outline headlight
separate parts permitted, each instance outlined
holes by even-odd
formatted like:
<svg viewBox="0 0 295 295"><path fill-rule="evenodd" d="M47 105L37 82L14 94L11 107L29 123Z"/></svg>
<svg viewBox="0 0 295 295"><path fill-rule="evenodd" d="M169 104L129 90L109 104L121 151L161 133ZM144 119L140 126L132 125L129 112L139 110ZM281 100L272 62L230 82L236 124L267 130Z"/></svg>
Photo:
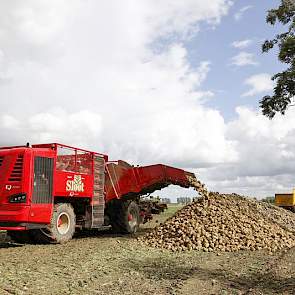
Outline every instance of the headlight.
<svg viewBox="0 0 295 295"><path fill-rule="evenodd" d="M13 195L9 197L9 202L12 203L26 203L26 195L25 193L21 193L19 194Z"/></svg>

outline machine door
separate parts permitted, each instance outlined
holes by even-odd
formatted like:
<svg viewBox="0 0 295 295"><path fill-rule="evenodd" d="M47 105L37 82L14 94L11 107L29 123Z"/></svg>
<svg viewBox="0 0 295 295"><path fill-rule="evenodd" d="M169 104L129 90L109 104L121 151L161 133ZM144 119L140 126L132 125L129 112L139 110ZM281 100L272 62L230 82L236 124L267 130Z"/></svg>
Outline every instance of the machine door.
<svg viewBox="0 0 295 295"><path fill-rule="evenodd" d="M31 204L30 218L30 222L43 223L49 223L51 218L52 211L53 205L53 175L54 159L49 157L35 156L34 161L34 165L33 184Z"/></svg>

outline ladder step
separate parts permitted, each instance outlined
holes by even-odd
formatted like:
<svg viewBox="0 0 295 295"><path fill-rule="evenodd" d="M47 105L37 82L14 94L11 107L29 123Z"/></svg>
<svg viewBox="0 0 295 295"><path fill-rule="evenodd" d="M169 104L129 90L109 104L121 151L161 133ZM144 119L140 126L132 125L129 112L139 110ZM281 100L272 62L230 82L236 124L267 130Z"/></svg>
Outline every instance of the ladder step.
<svg viewBox="0 0 295 295"><path fill-rule="evenodd" d="M104 194L102 193L94 193L93 196L94 198L92 199L96 199L100 198L104 199Z"/></svg>
<svg viewBox="0 0 295 295"><path fill-rule="evenodd" d="M101 228L99 227L103 226L104 221L102 220L95 220L94 224L93 224L92 228Z"/></svg>
<svg viewBox="0 0 295 295"><path fill-rule="evenodd" d="M104 187L101 185L94 185L94 191L97 192L103 192L104 191Z"/></svg>
<svg viewBox="0 0 295 295"><path fill-rule="evenodd" d="M98 226L104 225L103 224L104 220L102 219L94 219L94 223Z"/></svg>
<svg viewBox="0 0 295 295"><path fill-rule="evenodd" d="M104 221L104 219L102 218L95 218L92 220L94 220L93 224L96 224L100 226L103 225Z"/></svg>
<svg viewBox="0 0 295 295"><path fill-rule="evenodd" d="M94 217L93 215L93 220L96 221L102 221L103 223L104 219L104 216L100 215L95 215Z"/></svg>
<svg viewBox="0 0 295 295"><path fill-rule="evenodd" d="M101 205L100 204L101 208L96 208L98 209L93 208L92 213L96 213L97 215L97 213L102 214L104 214L104 207L105 206Z"/></svg>
<svg viewBox="0 0 295 295"><path fill-rule="evenodd" d="M103 190L103 187L101 183L100 185L94 184L94 185L94 191L99 191Z"/></svg>
<svg viewBox="0 0 295 295"><path fill-rule="evenodd" d="M94 193L93 198L94 200L98 200L99 199L104 200L104 194L100 193Z"/></svg>
<svg viewBox="0 0 295 295"><path fill-rule="evenodd" d="M104 206L105 205L97 205L93 207L93 212L102 212L103 214Z"/></svg>
<svg viewBox="0 0 295 295"><path fill-rule="evenodd" d="M99 179L101 178L97 179L94 179L94 184L97 184L102 185L104 183L103 179Z"/></svg>
<svg viewBox="0 0 295 295"><path fill-rule="evenodd" d="M102 199L98 200L93 200L92 208L94 208L98 206L105 206L104 200Z"/></svg>
<svg viewBox="0 0 295 295"><path fill-rule="evenodd" d="M94 167L94 169L104 170L104 164L95 164Z"/></svg>
<svg viewBox="0 0 295 295"><path fill-rule="evenodd" d="M93 199L96 200L97 200L101 198L103 201L104 199L104 194L95 194L94 192Z"/></svg>
<svg viewBox="0 0 295 295"><path fill-rule="evenodd" d="M105 162L103 157L95 156L94 159L94 183L93 200L91 208L92 219L91 226L93 228L97 228L101 227L104 223L104 216L105 202L104 195L105 167Z"/></svg>

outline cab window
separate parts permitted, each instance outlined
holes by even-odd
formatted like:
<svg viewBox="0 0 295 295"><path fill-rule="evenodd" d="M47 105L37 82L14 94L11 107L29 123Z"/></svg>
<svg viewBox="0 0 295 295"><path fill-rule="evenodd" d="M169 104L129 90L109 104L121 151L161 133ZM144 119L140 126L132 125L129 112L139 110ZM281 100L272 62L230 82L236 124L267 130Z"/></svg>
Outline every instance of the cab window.
<svg viewBox="0 0 295 295"><path fill-rule="evenodd" d="M56 170L60 171L73 172L85 174L92 174L92 157L91 153L77 150L75 149L64 147L60 146L62 147L58 147L57 151Z"/></svg>

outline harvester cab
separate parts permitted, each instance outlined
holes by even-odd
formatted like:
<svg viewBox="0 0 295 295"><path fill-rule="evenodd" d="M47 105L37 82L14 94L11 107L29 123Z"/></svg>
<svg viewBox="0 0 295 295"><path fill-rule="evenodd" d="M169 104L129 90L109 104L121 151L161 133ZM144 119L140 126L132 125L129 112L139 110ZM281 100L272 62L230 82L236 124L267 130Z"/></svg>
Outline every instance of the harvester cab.
<svg viewBox="0 0 295 295"><path fill-rule="evenodd" d="M53 150L43 149L35 149L24 146L23 147L17 146L18 147L0 148L0 192L1 196L0 201L0 221L1 229L24 229L30 223L36 223L49 222L52 209L53 187L53 170L55 158L55 154Z"/></svg>

